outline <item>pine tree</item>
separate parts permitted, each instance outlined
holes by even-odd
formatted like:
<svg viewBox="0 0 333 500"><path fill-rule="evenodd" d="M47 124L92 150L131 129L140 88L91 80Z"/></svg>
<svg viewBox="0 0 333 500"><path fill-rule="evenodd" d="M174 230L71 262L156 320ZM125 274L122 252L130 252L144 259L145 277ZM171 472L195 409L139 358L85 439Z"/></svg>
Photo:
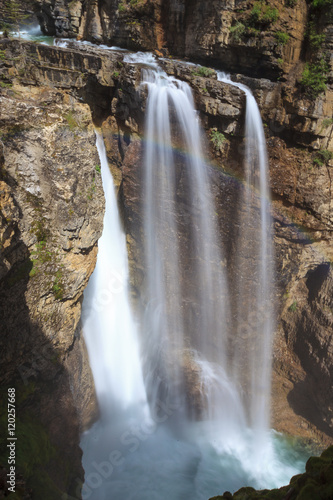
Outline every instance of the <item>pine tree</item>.
<svg viewBox="0 0 333 500"><path fill-rule="evenodd" d="M4 6L4 10L3 15L6 20L11 24L18 33L20 38L20 25L24 23L24 21L30 16L27 14L25 14L20 3L15 0L6 0Z"/></svg>

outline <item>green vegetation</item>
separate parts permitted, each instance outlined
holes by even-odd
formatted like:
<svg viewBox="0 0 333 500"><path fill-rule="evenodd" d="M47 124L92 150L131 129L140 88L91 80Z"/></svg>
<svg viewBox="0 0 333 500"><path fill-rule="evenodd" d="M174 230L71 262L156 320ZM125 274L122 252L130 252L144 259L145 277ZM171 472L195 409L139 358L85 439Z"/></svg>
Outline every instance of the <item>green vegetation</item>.
<svg viewBox="0 0 333 500"><path fill-rule="evenodd" d="M289 40L290 37L288 33L279 31L278 30L275 34L275 37L277 41L280 45L286 45Z"/></svg>
<svg viewBox="0 0 333 500"><path fill-rule="evenodd" d="M289 307L288 309L290 310L288 311L295 312L297 311L297 301L293 301L293 302Z"/></svg>
<svg viewBox="0 0 333 500"><path fill-rule="evenodd" d="M329 71L329 66L323 57L316 63L308 63L306 64L302 74L301 84L302 84L307 94L312 97L317 97L318 95L326 90L327 75Z"/></svg>
<svg viewBox="0 0 333 500"><path fill-rule="evenodd" d="M236 24L230 27L230 32L232 36L233 39L237 42L239 42L244 34L246 29L246 26L242 23L238 21L237 20Z"/></svg>
<svg viewBox="0 0 333 500"><path fill-rule="evenodd" d="M333 126L333 118L327 118L323 120L322 125L322 130L327 128L331 126L332 124Z"/></svg>
<svg viewBox="0 0 333 500"><path fill-rule="evenodd" d="M53 248L50 250L47 245L46 241L41 241L36 244L36 249L30 253L31 259L30 263L32 267L29 273L29 278L34 278L38 273L42 272L43 276L48 278L47 286L52 292L57 300L62 300L64 295L64 288L65 286L63 278L63 273L62 271L63 265L59 263L59 258L57 252ZM54 271L55 266L57 266L59 270Z"/></svg>
<svg viewBox="0 0 333 500"><path fill-rule="evenodd" d="M92 182L89 188L88 187L87 198L88 200L92 200L94 192L95 192L96 188L95 175L92 180Z"/></svg>
<svg viewBox="0 0 333 500"><path fill-rule="evenodd" d="M31 226L31 231L36 237L38 242L45 242L48 236L49 236L49 232L45 227L45 222L43 218L37 218L37 220L34 220Z"/></svg>
<svg viewBox="0 0 333 500"><path fill-rule="evenodd" d="M246 34L249 36L251 36L256 37L260 35L261 31L261 29L258 29L252 26L249 26L248 25Z"/></svg>
<svg viewBox="0 0 333 500"><path fill-rule="evenodd" d="M124 0L120 0L118 6L118 11L121 12L125 11L126 9L126 7L124 3Z"/></svg>
<svg viewBox="0 0 333 500"><path fill-rule="evenodd" d="M210 78L214 75L215 75L215 71L209 68L201 66L202 67L197 67L197 69L192 71L192 73L194 76L198 76Z"/></svg>
<svg viewBox="0 0 333 500"><path fill-rule="evenodd" d="M46 221L42 213L42 201L36 196L29 194L26 200L32 204L34 211L34 216L35 218L31 226L30 232L35 235L37 242L34 250L30 252L31 264L31 268L29 274L30 278L34 278L43 267L43 274L48 275L52 278L54 271L54 267L57 263L57 254L50 242L50 232L46 226ZM48 264L47 270L43 266L44 264Z"/></svg>
<svg viewBox="0 0 333 500"><path fill-rule="evenodd" d="M63 276L61 270L58 270L56 273L54 282L52 287L52 291L54 295L57 300L61 300L63 299L64 291L64 287Z"/></svg>
<svg viewBox="0 0 333 500"><path fill-rule="evenodd" d="M11 31L17 31L20 37L20 25L25 23L26 19L30 16L27 14L25 14L20 3L15 0L8 0L4 2L3 11L3 18L9 22L12 26L7 27ZM29 3L29 1L25 3Z"/></svg>
<svg viewBox="0 0 333 500"><path fill-rule="evenodd" d="M276 22L279 17L279 11L275 7L271 7L270 5L265 3L262 1L257 1L254 5L250 15L250 25L258 25L263 26L271 24Z"/></svg>
<svg viewBox="0 0 333 500"><path fill-rule="evenodd" d="M311 5L315 8L319 8L318 9L328 6L333 5L333 0L312 0L312 1Z"/></svg>
<svg viewBox="0 0 333 500"><path fill-rule="evenodd" d="M18 477L23 476L23 486L19 481L15 494L10 494L7 499L20 499L26 497L27 489L33 489L33 498L47 498L51 500L56 500L60 498L62 493L50 477L47 471L47 467L52 465L54 461L62 460L59 452L51 442L50 438L45 428L32 411L27 409L30 399L30 404L36 390L35 383L30 383L24 386L21 382L13 384L16 389L16 403L17 409L16 416L15 437L17 437L17 445L15 450L16 466L16 472ZM7 435L8 435L7 420L7 412L3 411L0 417L0 463L6 464L8 460ZM6 407L7 395L7 386L6 389L1 388L0 400L2 409Z"/></svg>
<svg viewBox="0 0 333 500"><path fill-rule="evenodd" d="M114 71L112 77L113 75L113 78L117 79L118 78L120 73L118 71Z"/></svg>
<svg viewBox="0 0 333 500"><path fill-rule="evenodd" d="M74 112L75 111L71 110L63 117L67 120L70 130L72 131L79 126L74 116Z"/></svg>
<svg viewBox="0 0 333 500"><path fill-rule="evenodd" d="M51 251L47 249L47 245L46 241L39 241L36 245L36 249L31 252L32 263L32 267L29 275L32 279L37 274L40 269L40 266L48 262L53 262L54 256Z"/></svg>
<svg viewBox="0 0 333 500"><path fill-rule="evenodd" d="M11 81L10 77L7 76L3 74L1 75L0 76L0 88L11 88L13 85ZM2 135L4 135L3 132Z"/></svg>
<svg viewBox="0 0 333 500"><path fill-rule="evenodd" d="M315 157L313 160L313 164L317 166L319 166L328 165L328 164L333 157L333 152L326 150L323 149L316 152Z"/></svg>
<svg viewBox="0 0 333 500"><path fill-rule="evenodd" d="M327 118L323 120L322 125L325 128L327 128L333 124L333 118Z"/></svg>
<svg viewBox="0 0 333 500"><path fill-rule="evenodd" d="M281 58L279 58L278 57L277 62L280 67L283 66L284 62L285 61Z"/></svg>
<svg viewBox="0 0 333 500"><path fill-rule="evenodd" d="M96 165L95 168L96 172L100 174L101 174L101 169L100 165Z"/></svg>
<svg viewBox="0 0 333 500"><path fill-rule="evenodd" d="M297 3L298 0L286 0L286 2L285 3L287 7L295 7Z"/></svg>
<svg viewBox="0 0 333 500"><path fill-rule="evenodd" d="M210 137L211 141L214 145L216 149L219 149L223 144L226 139L223 133L219 132L216 128L212 128L210 132Z"/></svg>
<svg viewBox="0 0 333 500"><path fill-rule="evenodd" d="M230 492L226 492L221 496L216 496L210 500L305 500L331 500L333 488L333 446L331 446L323 452L320 457L312 457L307 461L305 473L296 475L291 478L289 485L270 490L256 490L251 487L243 487L232 495Z"/></svg>
<svg viewBox="0 0 333 500"><path fill-rule="evenodd" d="M11 83L0 81L0 88L10 88L14 85Z"/></svg>
<svg viewBox="0 0 333 500"><path fill-rule="evenodd" d="M317 33L317 29L314 22L312 20L308 25L307 33L306 33L310 46L313 50L318 50L322 45L325 40L326 36L326 35L322 33L320 34Z"/></svg>
<svg viewBox="0 0 333 500"><path fill-rule="evenodd" d="M5 60L6 56L5 52L4 50L0 50L0 58L1 60Z"/></svg>

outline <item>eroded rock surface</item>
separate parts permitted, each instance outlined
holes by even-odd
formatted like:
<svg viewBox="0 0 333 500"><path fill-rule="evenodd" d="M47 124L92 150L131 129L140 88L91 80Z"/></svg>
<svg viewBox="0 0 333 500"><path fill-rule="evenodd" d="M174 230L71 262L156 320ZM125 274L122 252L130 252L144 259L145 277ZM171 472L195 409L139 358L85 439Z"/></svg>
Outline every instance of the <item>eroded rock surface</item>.
<svg viewBox="0 0 333 500"><path fill-rule="evenodd" d="M40 431L44 429L52 451L46 458L41 451L41 479L32 466L32 474L26 476L35 490L45 489L44 494L54 490L49 498L59 498L61 493L79 490L83 475L79 446L79 432L89 424L96 415L96 406L93 383L80 327L82 294L95 264L97 249L96 243L101 234L104 200L100 175L95 168L99 163L90 108L67 91L60 91L50 82L20 83L11 76L21 70L12 66L15 53L7 49L8 86L0 90L1 161L0 201L1 205L1 254L0 277L1 315L1 387L14 386L17 392L17 427L25 434L24 441L32 434L25 429L32 420ZM24 73L28 80L33 78L28 72L28 61L24 59L26 65ZM18 450L18 462L21 466L24 459ZM32 443L24 445L33 447L38 445L31 436Z"/></svg>

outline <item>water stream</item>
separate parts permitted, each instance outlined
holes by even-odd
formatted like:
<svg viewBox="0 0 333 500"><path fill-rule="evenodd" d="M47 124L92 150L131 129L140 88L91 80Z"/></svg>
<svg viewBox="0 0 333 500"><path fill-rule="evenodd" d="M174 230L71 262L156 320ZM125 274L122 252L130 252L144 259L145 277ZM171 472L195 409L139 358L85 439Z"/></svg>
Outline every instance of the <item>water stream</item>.
<svg viewBox="0 0 333 500"><path fill-rule="evenodd" d="M249 425L256 433L256 449L260 448L260 443L264 440L270 421L270 406L272 345L274 330L274 293L273 289L274 269L272 224L270 212L270 204L268 162L265 136L259 109L255 99L249 88L242 84L233 82L228 75L217 71L218 80L237 87L245 93L246 101L244 163L245 182L239 201L240 220L239 224L237 262L238 274L237 285L237 337L242 339L242 343L238 343L234 352L234 375L243 387L247 387L248 398L244 399L248 409ZM238 370L242 365L243 371Z"/></svg>
<svg viewBox="0 0 333 500"><path fill-rule="evenodd" d="M142 75L142 86L148 87L144 158L142 168L142 195L144 202L144 242L146 279L141 306L142 310L136 319L131 308L128 291L128 269L125 236L120 224L115 192L101 135L97 134L97 146L101 162L106 205L103 234L100 240L96 267L85 293L83 308L84 331L102 417L82 437L83 460L86 476L82 499L145 500L201 500L248 485L260 488L281 486L304 466L301 457L287 453L283 438L269 429L269 409L271 341L274 317L271 306L272 256L265 148L260 115L247 88L242 89L247 93L247 145L245 167L246 179L241 200L243 208L240 219L245 226L238 236L240 252L238 280L238 333L244 337L242 326L252 311L251 330L246 332L244 343L236 340L230 351L231 323L229 317L229 286L225 271L226 259L222 252L210 182L209 169L203 157L201 143L202 132L196 115L190 87L160 70L153 56L140 54L124 56L128 63L146 63ZM254 268L246 269L246 245L255 253ZM241 277L250 271L249 285L243 287ZM241 307L251 296L254 304Z"/></svg>

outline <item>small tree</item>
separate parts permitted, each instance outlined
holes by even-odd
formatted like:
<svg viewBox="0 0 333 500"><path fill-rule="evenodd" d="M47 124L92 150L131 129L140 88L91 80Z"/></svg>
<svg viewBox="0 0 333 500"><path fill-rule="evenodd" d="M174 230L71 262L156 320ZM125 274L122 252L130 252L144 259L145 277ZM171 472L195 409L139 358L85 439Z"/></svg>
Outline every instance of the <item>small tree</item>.
<svg viewBox="0 0 333 500"><path fill-rule="evenodd" d="M15 30L17 31L20 38L20 24L23 24L25 20L29 17L29 14L25 14L20 3L15 0L6 0L4 6L4 10L3 14L5 19L13 25Z"/></svg>

